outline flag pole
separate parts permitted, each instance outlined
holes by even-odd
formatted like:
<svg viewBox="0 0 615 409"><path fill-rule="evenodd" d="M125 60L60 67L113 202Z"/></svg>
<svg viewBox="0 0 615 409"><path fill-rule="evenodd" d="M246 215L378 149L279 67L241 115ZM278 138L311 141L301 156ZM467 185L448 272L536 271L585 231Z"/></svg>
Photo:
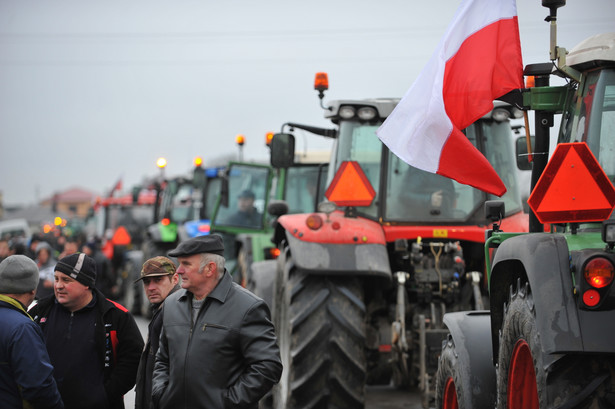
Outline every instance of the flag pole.
<svg viewBox="0 0 615 409"><path fill-rule="evenodd" d="M530 133L528 114L527 111L523 111L525 124L526 136L526 140L528 156L528 162L533 162L533 157L531 140Z"/></svg>

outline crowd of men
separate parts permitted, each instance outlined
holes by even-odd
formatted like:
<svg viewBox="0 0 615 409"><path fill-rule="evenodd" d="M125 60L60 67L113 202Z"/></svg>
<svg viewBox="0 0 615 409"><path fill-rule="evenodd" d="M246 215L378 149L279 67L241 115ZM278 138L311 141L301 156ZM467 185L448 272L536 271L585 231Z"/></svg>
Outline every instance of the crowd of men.
<svg viewBox="0 0 615 409"><path fill-rule="evenodd" d="M48 246L37 244L34 259L24 254L9 254L0 263L0 362L0 400L6 408L124 409L123 395L136 385L135 408L257 408L259 402L281 378L282 364L270 312L265 302L234 282L225 267L223 242L219 235L197 237L182 243L168 255L177 259L178 266L169 257L154 257L143 264L140 279L153 310L145 343L131 313L98 289L98 261L83 247L58 254L57 263L35 255ZM51 281L51 293L33 303L38 290L49 289L47 281ZM42 265L50 266L51 276L43 271Z"/></svg>

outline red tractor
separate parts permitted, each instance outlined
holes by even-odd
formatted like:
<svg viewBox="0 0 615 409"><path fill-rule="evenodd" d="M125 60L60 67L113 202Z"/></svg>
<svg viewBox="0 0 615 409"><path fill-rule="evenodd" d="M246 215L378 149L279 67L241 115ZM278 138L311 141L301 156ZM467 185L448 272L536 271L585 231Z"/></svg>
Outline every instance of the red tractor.
<svg viewBox="0 0 615 409"><path fill-rule="evenodd" d="M329 101L324 114L336 127L329 129L293 124L293 127L336 139L329 166L327 202L322 203L316 213L279 216L273 239L281 251L275 271L272 311L278 334L284 368L282 379L273 391L270 403L276 408L329 407L364 408L366 385L393 384L401 388L420 386L426 406L434 398L434 378L442 343L448 333L442 322L445 312L482 308L486 299L485 262L484 253L485 231L491 227L483 212L485 202L495 197L476 189L409 166L393 154L377 137L375 132L397 104L395 99ZM487 158L505 183L508 190L501 199L506 203L506 213L502 215L501 226L512 231L527 231L527 215L523 211L517 184L513 134L509 120L521 113L506 103L495 103L492 111L463 131ZM290 167L294 155L291 134L275 134L272 143L272 157ZM317 80L322 105L324 87Z"/></svg>

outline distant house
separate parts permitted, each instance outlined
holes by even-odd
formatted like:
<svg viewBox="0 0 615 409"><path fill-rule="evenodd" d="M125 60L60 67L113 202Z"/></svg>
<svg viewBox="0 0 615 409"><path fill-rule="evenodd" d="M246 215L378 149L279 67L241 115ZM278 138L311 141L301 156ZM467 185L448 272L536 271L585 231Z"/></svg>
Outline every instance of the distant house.
<svg viewBox="0 0 615 409"><path fill-rule="evenodd" d="M43 200L40 204L42 206L49 207L54 212L58 212L82 218L85 218L94 201L96 194L80 188L71 188L64 191L56 193L51 197Z"/></svg>

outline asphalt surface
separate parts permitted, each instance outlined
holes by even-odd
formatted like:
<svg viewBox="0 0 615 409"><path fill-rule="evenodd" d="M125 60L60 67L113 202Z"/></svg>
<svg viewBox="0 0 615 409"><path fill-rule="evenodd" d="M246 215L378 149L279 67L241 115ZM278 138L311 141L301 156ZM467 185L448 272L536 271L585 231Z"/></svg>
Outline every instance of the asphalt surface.
<svg viewBox="0 0 615 409"><path fill-rule="evenodd" d="M423 409L421 401L420 391L401 391L389 386L372 386L367 389L365 409ZM147 331L148 320L142 317L137 316L135 319L144 338L146 337ZM133 389L125 395L124 400L126 409L133 409L135 396Z"/></svg>

